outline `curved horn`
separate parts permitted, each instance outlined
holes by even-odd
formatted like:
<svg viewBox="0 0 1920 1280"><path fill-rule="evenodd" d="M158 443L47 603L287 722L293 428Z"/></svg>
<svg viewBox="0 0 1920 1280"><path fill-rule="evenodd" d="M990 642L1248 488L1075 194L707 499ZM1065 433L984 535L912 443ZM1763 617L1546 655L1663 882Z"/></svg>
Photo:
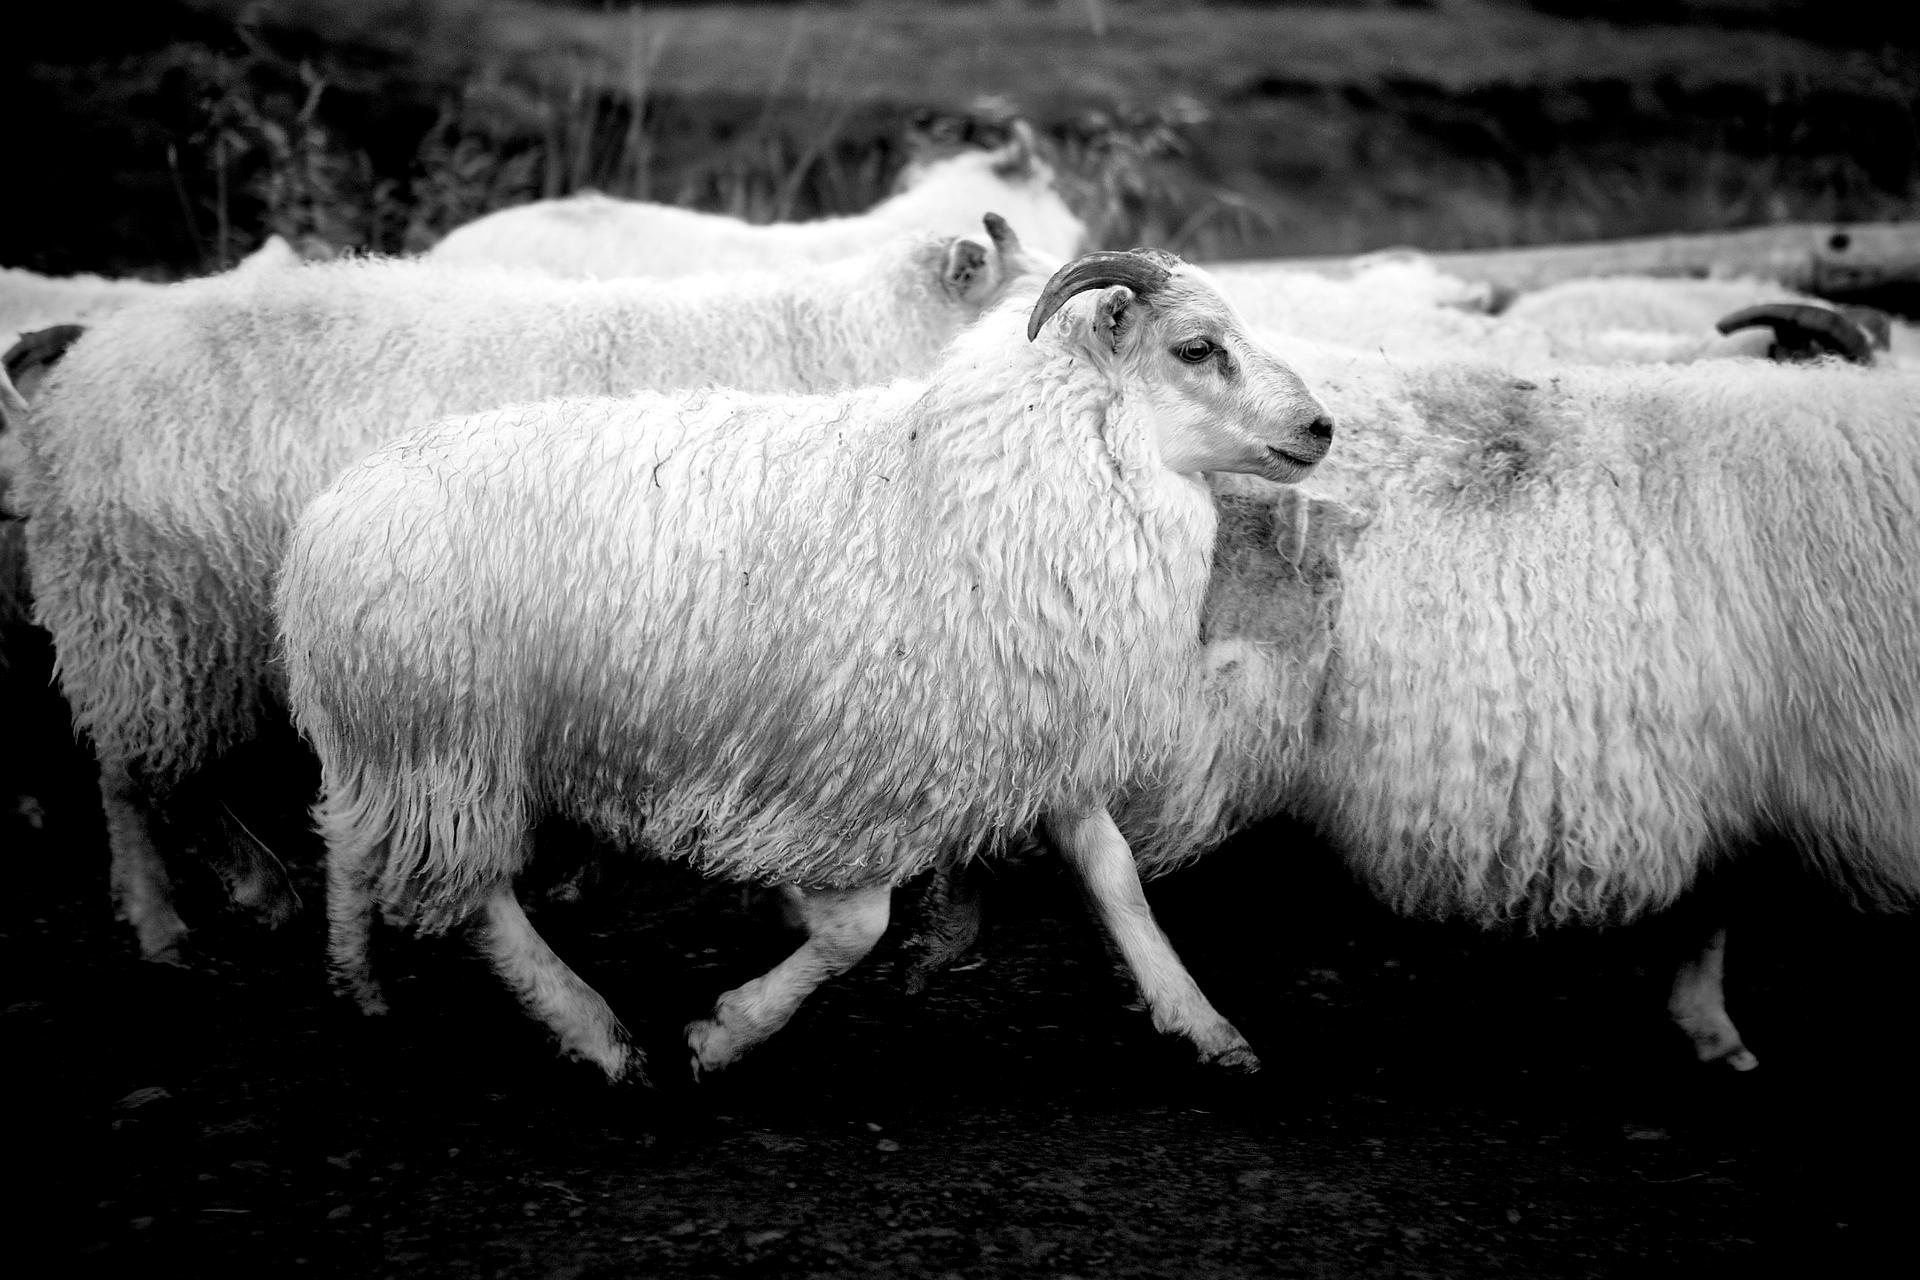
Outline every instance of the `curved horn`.
<svg viewBox="0 0 1920 1280"><path fill-rule="evenodd" d="M1833 309L1804 303L1766 303L1738 310L1722 318L1716 326L1721 333L1728 334L1744 328L1763 326L1774 329L1777 343L1792 355L1840 354L1853 363L1870 364L1873 360L1871 339L1861 326Z"/></svg>
<svg viewBox="0 0 1920 1280"><path fill-rule="evenodd" d="M1149 297L1170 279L1171 272L1166 265L1138 251L1124 252L1097 252L1084 255L1062 266L1047 282L1034 306L1027 328L1028 341L1034 340L1042 326L1069 300L1081 292L1116 285L1128 286L1141 298Z"/></svg>

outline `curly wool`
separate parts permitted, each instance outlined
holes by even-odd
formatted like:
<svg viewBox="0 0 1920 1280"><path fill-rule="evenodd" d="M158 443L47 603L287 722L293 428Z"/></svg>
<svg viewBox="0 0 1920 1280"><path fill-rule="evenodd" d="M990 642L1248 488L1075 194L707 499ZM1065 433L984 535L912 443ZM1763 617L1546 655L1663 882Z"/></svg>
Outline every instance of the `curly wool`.
<svg viewBox="0 0 1920 1280"><path fill-rule="evenodd" d="M946 241L908 236L861 258L776 276L755 272L683 282L565 282L540 275L388 260L356 260L176 286L93 327L58 364L28 427L19 501L33 513L27 538L39 619L56 638L62 686L103 761L120 761L155 792L165 792L220 753L255 736L280 701L270 611L271 581L297 511L347 464L392 434L443 415L563 394L610 394L718 380L759 389L812 389L921 371L982 305L949 297L938 286Z"/></svg>
<svg viewBox="0 0 1920 1280"><path fill-rule="evenodd" d="M1920 890L1920 788L1920 572L1910 552L1920 525L1920 377L1834 365L1790 369L1757 362L1567 370L1537 386L1484 366L1407 367L1275 341L1346 425L1342 445L1297 496L1239 477L1231 491L1306 508L1336 550L1333 569L1275 590L1271 566L1291 559L1256 541L1253 556L1221 556L1211 594L1243 602L1212 642L1213 686L1168 781L1133 798L1122 830L1140 831L1148 869L1171 839L1216 841L1257 818L1285 811L1315 823L1388 902L1406 913L1532 923L1621 920L1669 904L1711 861L1763 833L1787 837L1828 878L1873 906L1904 905Z"/></svg>
<svg viewBox="0 0 1920 1280"><path fill-rule="evenodd" d="M1030 246L1060 261L1077 253L1088 236L1085 225L1071 213L1054 188L1052 169L1034 157L1012 170L999 152L971 151L932 164L906 189L860 214L756 225L732 216L643 201L620 199L594 192L534 202L491 213L453 230L427 253L429 258L449 262L530 267L569 277L679 277L716 269L768 268L832 261L866 252L888 237L911 231L959 235L972 234L987 211L1003 216Z"/></svg>
<svg viewBox="0 0 1920 1280"><path fill-rule="evenodd" d="M1204 487L1160 468L1145 426L1108 411L1105 373L1018 334L1024 306L964 333L928 385L896 384L839 397L761 399L734 392L551 403L443 423L394 442L353 468L302 517L278 592L294 713L322 760L325 796L316 812L332 846L384 846L374 895L427 929L452 926L521 865L532 818L558 813L728 877L834 888L900 881L946 853L985 852L1050 808L1094 805L1167 750L1183 701L1179 674L1191 669L1214 517Z"/></svg>

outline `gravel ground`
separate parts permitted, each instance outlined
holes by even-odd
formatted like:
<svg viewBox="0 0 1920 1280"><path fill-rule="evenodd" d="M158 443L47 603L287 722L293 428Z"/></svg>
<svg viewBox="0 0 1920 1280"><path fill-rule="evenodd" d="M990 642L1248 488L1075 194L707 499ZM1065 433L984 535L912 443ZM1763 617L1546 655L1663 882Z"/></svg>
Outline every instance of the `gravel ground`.
<svg viewBox="0 0 1920 1280"><path fill-rule="evenodd" d="M314 872L295 865L310 910L277 934L219 910L202 884L182 887L197 926L194 968L143 965L106 909L104 844L82 787L9 824L14 882L0 907L0 1041L13 1088L14 1251L46 1260L38 1274L449 1276L1601 1276L1767 1269L1843 1276L1906 1236L1914 1198L1911 996L1920 965L1914 920L1853 915L1822 889L1781 873L1749 887L1734 932L1730 1003L1763 1066L1746 1076L1701 1069L1665 1021L1658 927L1520 938L1394 919L1352 886L1327 852L1295 830L1270 827L1151 887L1158 912L1205 988L1254 1041L1267 1067L1254 1079L1219 1079L1134 1011L1069 880L1047 860L995 872L980 962L906 996L899 926L864 965L818 993L789 1028L730 1072L693 1085L675 1029L791 945L767 906L657 863L619 866L580 904L540 910L546 936L614 1002L651 1051L658 1089L617 1091L555 1053L464 946L394 939L381 953L396 1011L370 1023L325 991ZM42 772L74 763L51 748L31 760Z"/></svg>

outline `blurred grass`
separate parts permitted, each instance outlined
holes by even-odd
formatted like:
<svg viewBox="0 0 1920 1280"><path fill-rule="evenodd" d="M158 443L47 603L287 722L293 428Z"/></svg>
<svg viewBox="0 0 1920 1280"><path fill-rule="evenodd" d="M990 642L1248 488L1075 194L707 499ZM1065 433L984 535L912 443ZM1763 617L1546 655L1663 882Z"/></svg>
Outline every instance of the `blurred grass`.
<svg viewBox="0 0 1920 1280"><path fill-rule="evenodd" d="M768 219L857 210L884 196L904 159L902 122L922 110L956 142L992 141L1014 111L1033 119L1062 162L1073 199L1107 246L1155 242L1201 257L1354 252L1394 244L1465 248L1734 227L1782 220L1907 218L1920 202L1920 53L1845 1L1763 7L1758 0L1642 0L1618 7L1632 22L1568 18L1516 0L1237 6L1084 0L814 5L570 5L517 0L149 0L138 23L109 22L95 0L72 0L39 35L0 52L0 90L10 119L34 121L13 151L15 173L61 175L11 202L0 264L170 274L223 265L275 231L313 250L411 251L487 209L588 187ZM1768 28L1770 11L1794 18L1793 32Z"/></svg>

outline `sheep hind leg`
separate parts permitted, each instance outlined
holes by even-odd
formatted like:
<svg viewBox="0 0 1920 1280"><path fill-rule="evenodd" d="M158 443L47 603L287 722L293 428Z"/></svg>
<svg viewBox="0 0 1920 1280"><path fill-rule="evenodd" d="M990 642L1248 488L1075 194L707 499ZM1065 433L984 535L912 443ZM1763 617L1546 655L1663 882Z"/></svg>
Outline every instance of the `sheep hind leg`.
<svg viewBox="0 0 1920 1280"><path fill-rule="evenodd" d="M1743 1044L1740 1034L1725 1010L1724 979L1726 928L1715 928L1705 943L1682 960L1675 973L1668 1004L1669 1016L1693 1043L1697 1059L1702 1062L1724 1062L1737 1072L1755 1069L1759 1059Z"/></svg>
<svg viewBox="0 0 1920 1280"><path fill-rule="evenodd" d="M783 1027L806 997L826 980L846 971L871 951L883 933L889 920L891 888L885 884L850 890L796 890L795 896L808 933L807 940L772 971L721 995L710 1018L689 1024L685 1031L695 1076L724 1067Z"/></svg>
<svg viewBox="0 0 1920 1280"><path fill-rule="evenodd" d="M484 904L479 941L494 967L530 1014L545 1023L557 1036L564 1054L599 1065L611 1083L646 1083L643 1057L606 1001L560 959L533 928L509 885L493 891Z"/></svg>
<svg viewBox="0 0 1920 1280"><path fill-rule="evenodd" d="M145 960L175 965L185 964L179 947L190 930L173 907L171 880L152 833L158 815L143 789L134 782L128 770L118 763L101 762L100 789L110 853L110 889L117 917L132 925Z"/></svg>
<svg viewBox="0 0 1920 1280"><path fill-rule="evenodd" d="M959 964L977 946L982 922L982 892L973 873L973 863L950 863L935 868L919 891L918 909L919 929L907 941L904 948L913 958L905 979L905 991L912 996L922 992L934 972L975 966Z"/></svg>
<svg viewBox="0 0 1920 1280"><path fill-rule="evenodd" d="M1130 848L1104 808L1080 816L1049 815L1045 825L1056 847L1077 873L1095 911L1128 966L1159 1031L1182 1035L1194 1043L1204 1062L1243 1072L1257 1072L1261 1063L1244 1036L1213 1007L1181 961L1151 913Z"/></svg>
<svg viewBox="0 0 1920 1280"><path fill-rule="evenodd" d="M347 832L336 842L330 842L327 864L327 900L328 942L331 980L337 991L352 997L363 1013L372 1016L384 1015L389 1009L372 968L370 950L375 911L371 869L384 854L388 836L364 837Z"/></svg>

